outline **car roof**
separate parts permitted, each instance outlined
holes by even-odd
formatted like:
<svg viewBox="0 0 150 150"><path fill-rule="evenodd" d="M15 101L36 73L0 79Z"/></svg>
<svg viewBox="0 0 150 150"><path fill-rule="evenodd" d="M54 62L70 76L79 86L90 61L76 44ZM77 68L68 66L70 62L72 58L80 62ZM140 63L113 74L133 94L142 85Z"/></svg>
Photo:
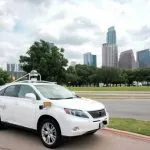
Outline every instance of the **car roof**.
<svg viewBox="0 0 150 150"><path fill-rule="evenodd" d="M2 89L8 86L15 85L48 85L52 84L50 85L55 84L57 83L55 82L41 81L35 81L27 80L23 80L25 81L20 81L16 82L8 83L0 87L0 89Z"/></svg>

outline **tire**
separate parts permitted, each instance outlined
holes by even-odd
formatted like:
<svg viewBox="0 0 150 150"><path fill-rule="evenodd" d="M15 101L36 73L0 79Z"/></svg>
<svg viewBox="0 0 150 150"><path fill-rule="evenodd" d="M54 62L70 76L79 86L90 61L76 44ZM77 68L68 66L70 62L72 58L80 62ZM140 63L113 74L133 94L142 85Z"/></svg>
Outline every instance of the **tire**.
<svg viewBox="0 0 150 150"><path fill-rule="evenodd" d="M0 129L4 129L4 125L1 121L1 117L0 119Z"/></svg>
<svg viewBox="0 0 150 150"><path fill-rule="evenodd" d="M58 124L55 120L51 119L46 119L44 120L40 123L39 130L40 137L42 142L46 147L51 148L56 148L61 144L61 140L62 138L60 128Z"/></svg>

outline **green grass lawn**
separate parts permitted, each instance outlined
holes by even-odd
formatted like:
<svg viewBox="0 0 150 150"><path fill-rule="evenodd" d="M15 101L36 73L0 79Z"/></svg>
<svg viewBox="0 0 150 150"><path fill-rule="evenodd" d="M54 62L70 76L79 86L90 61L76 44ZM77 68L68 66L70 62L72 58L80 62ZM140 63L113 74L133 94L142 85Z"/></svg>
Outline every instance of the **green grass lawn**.
<svg viewBox="0 0 150 150"><path fill-rule="evenodd" d="M68 87L70 90L75 91L150 91L150 87L146 86L140 87L135 87L131 86L133 87Z"/></svg>
<svg viewBox="0 0 150 150"><path fill-rule="evenodd" d="M112 128L122 130L136 133L145 135L150 136L150 121L141 121L133 119L117 118L111 118L110 120L109 127Z"/></svg>

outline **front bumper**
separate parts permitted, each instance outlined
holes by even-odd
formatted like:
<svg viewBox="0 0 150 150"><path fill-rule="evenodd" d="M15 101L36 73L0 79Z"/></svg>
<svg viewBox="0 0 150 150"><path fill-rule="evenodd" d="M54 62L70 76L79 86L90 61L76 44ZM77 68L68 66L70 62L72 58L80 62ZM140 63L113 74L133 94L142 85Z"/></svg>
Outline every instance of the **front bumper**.
<svg viewBox="0 0 150 150"><path fill-rule="evenodd" d="M67 121L65 124L65 128L64 126L62 130L62 135L65 136L77 136L85 134L91 131L101 129L106 127L109 123L109 115L110 114L106 113L106 116L99 118L96 119L92 118L93 117L87 119L76 117L69 115L68 114Z"/></svg>

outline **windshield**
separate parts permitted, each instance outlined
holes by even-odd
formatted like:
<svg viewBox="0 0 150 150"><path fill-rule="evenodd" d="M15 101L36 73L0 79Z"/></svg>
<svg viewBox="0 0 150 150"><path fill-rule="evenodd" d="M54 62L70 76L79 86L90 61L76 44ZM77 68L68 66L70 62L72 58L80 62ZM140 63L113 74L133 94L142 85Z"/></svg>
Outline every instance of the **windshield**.
<svg viewBox="0 0 150 150"><path fill-rule="evenodd" d="M76 97L78 96L76 96L70 91L64 87L56 84L51 84L53 85L35 85L36 87L44 97L50 99L54 100L67 99L71 99Z"/></svg>

